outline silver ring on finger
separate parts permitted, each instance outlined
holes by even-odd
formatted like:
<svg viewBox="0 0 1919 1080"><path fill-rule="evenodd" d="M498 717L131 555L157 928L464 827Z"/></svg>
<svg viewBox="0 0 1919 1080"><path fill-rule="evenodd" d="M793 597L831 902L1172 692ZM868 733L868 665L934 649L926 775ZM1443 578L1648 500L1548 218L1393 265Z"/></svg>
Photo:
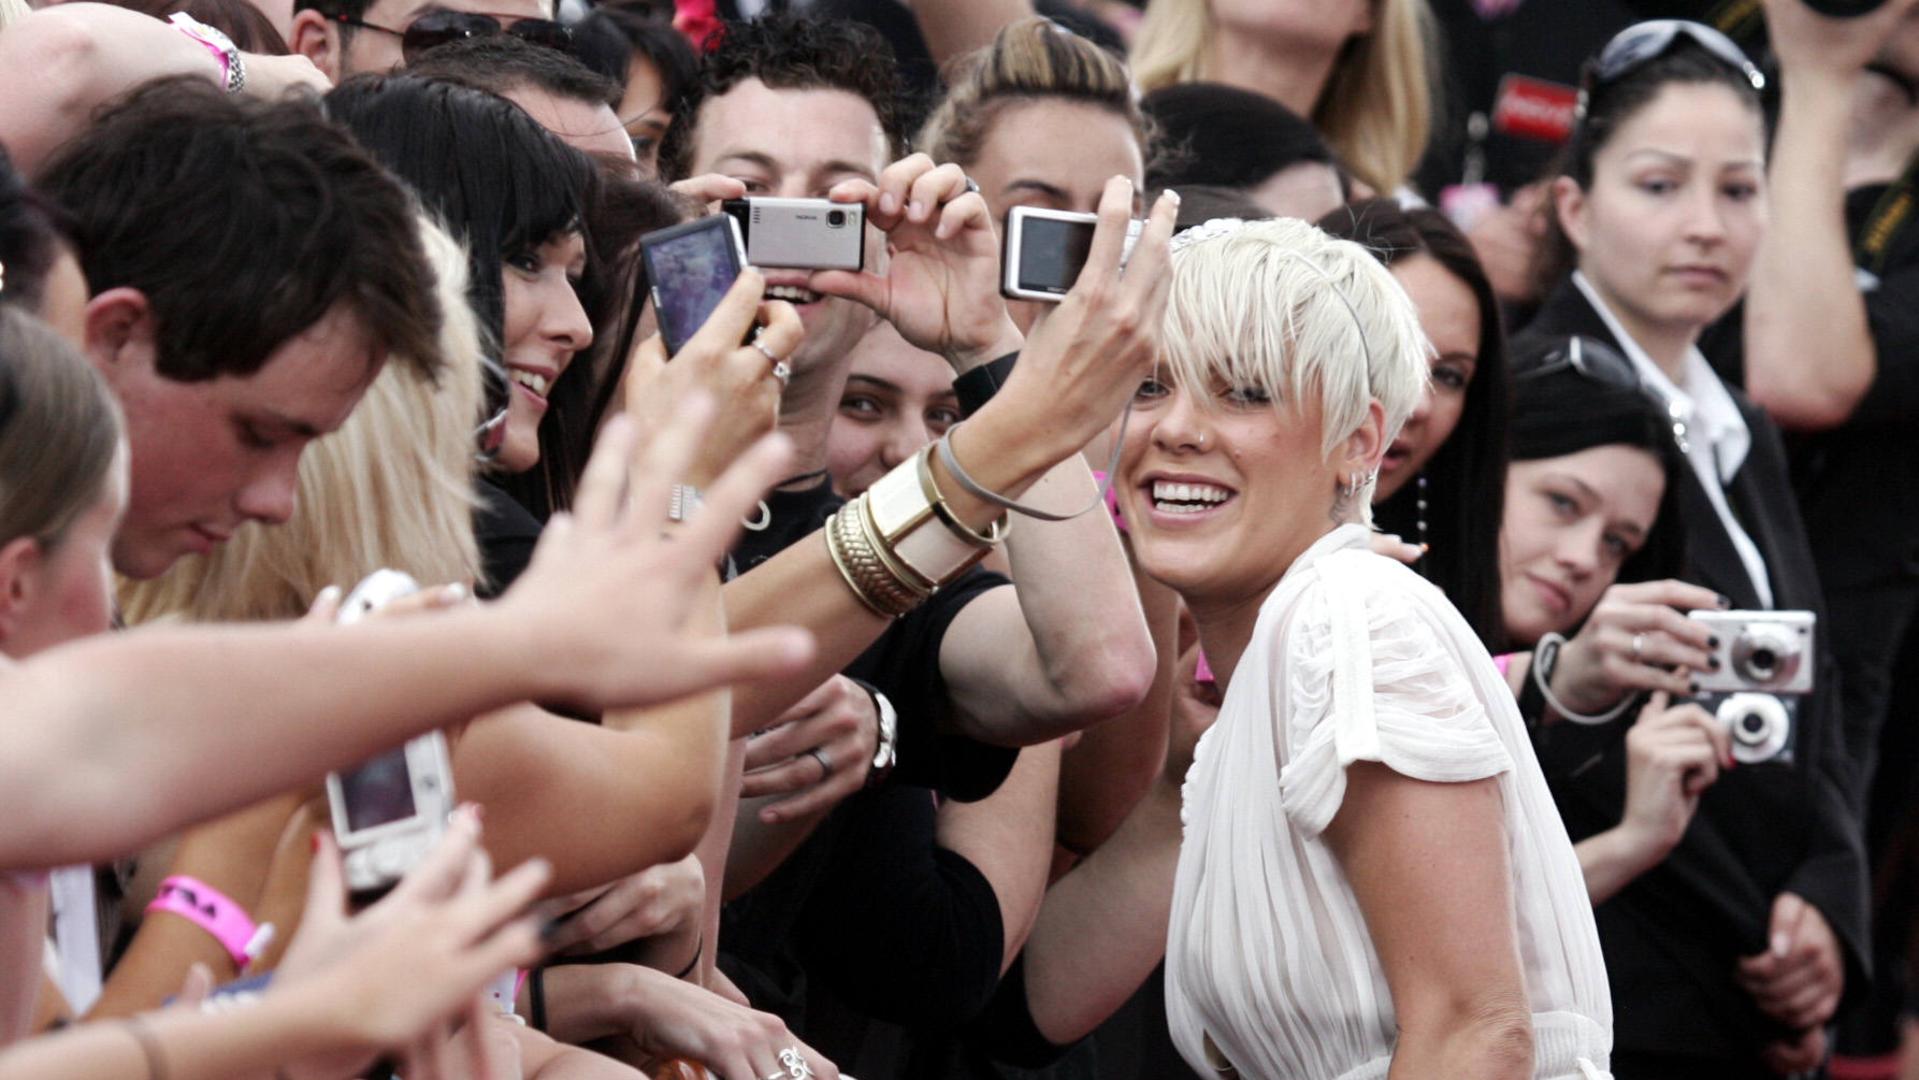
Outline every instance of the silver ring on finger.
<svg viewBox="0 0 1919 1080"><path fill-rule="evenodd" d="M785 360L775 360L771 370L772 375L780 384L784 388L789 385L792 374L791 366Z"/></svg>
<svg viewBox="0 0 1919 1080"><path fill-rule="evenodd" d="M816 747L809 750L808 754L816 760L822 769L822 782L833 772L830 760L822 747Z"/></svg>
<svg viewBox="0 0 1919 1080"><path fill-rule="evenodd" d="M760 352L772 364L777 366L784 363L783 359L775 353L756 335L750 343L751 347Z"/></svg>
<svg viewBox="0 0 1919 1080"><path fill-rule="evenodd" d="M1631 654L1635 662L1643 662L1644 633L1637 633L1633 635L1631 643Z"/></svg>
<svg viewBox="0 0 1919 1080"><path fill-rule="evenodd" d="M970 194L981 194L981 189L978 183L970 175L964 177L966 191Z"/></svg>
<svg viewBox="0 0 1919 1080"><path fill-rule="evenodd" d="M780 1063L785 1067L787 1080L809 1080L815 1075L798 1047L789 1047L779 1052Z"/></svg>

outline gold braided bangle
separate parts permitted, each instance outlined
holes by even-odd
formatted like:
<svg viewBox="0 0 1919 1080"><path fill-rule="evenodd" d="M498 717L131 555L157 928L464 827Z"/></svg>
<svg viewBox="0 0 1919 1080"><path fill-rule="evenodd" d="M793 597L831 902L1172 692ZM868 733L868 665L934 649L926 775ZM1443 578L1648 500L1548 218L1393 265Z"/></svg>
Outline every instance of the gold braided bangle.
<svg viewBox="0 0 1919 1080"><path fill-rule="evenodd" d="M866 607L885 618L896 618L909 612L925 598L926 593L913 591L881 558L863 527L862 512L856 501L843 506L825 528L829 555L850 589Z"/></svg>

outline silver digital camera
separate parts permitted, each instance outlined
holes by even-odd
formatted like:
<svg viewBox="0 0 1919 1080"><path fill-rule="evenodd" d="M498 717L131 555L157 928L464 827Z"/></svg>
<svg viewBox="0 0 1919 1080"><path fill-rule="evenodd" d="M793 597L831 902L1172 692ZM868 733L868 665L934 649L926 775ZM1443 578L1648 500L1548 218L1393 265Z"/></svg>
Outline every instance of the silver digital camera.
<svg viewBox="0 0 1919 1080"><path fill-rule="evenodd" d="M1699 703L1713 713L1730 734L1734 759L1741 763L1792 762L1798 698L1814 690L1816 614L1803 611L1704 611L1692 611L1689 617L1709 627L1717 639L1717 667L1694 673Z"/></svg>
<svg viewBox="0 0 1919 1080"><path fill-rule="evenodd" d="M445 737L437 730L418 737L351 770L329 774L326 784L334 833L342 852L348 889L357 896L375 895L394 884L439 842L454 804L453 778ZM344 601L337 621L342 624L357 622L387 604L418 591L418 583L404 573L383 568L362 581Z"/></svg>
<svg viewBox="0 0 1919 1080"><path fill-rule="evenodd" d="M722 202L722 211L736 220L744 240L747 261L756 267L775 268L859 271L863 266L865 205L857 203L838 203L823 199L751 197Z"/></svg>
<svg viewBox="0 0 1919 1080"><path fill-rule="evenodd" d="M1007 214L1002 252L1002 295L1009 298L1059 303L1075 284L1089 257L1098 217L1094 214L1015 206ZM1145 223L1137 219L1130 221L1123 251L1122 267L1129 258Z"/></svg>

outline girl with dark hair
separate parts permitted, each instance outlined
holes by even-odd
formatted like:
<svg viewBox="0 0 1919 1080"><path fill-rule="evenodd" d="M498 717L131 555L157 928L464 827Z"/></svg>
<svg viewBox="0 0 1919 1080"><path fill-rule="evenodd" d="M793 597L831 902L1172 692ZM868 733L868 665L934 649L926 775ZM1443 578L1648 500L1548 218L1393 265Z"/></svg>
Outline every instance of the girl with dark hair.
<svg viewBox="0 0 1919 1080"><path fill-rule="evenodd" d="M1593 693L1621 701L1620 714L1647 690L1654 694L1621 740L1616 726L1533 725L1532 735L1551 783L1562 786L1573 771L1600 767L1623 792L1623 805L1605 808L1617 822L1575 845L1592 902L1602 903L1665 858L1686 832L1701 795L1731 763L1727 730L1697 704L1670 702L1686 694L1688 676L1641 654L1648 635L1659 626L1683 636L1689 666L1708 665L1706 628L1677 619L1671 608L1714 607L1714 592L1673 579L1684 563L1676 484L1685 467L1663 408L1643 391L1627 360L1592 338L1550 340L1515 364L1514 411L1501 549L1505 638L1523 648L1556 649L1555 701ZM1536 716L1545 689L1531 681L1531 657L1511 657L1508 675Z"/></svg>
<svg viewBox="0 0 1919 1080"><path fill-rule="evenodd" d="M1184 195L1194 185L1204 185L1241 190L1269 215L1316 220L1347 201L1349 183L1329 146L1312 124L1272 98L1252 91L1216 83L1184 83L1163 87L1145 96L1139 105L1157 126L1164 149L1147 174L1149 186L1177 188Z"/></svg>
<svg viewBox="0 0 1919 1080"><path fill-rule="evenodd" d="M1703 330L1728 311L1743 293L1764 226L1766 127L1757 92L1764 80L1735 44L1703 25L1667 20L1638 24L1615 37L1588 68L1584 111L1551 192L1556 224L1573 273L1549 295L1526 335L1589 335L1618 350L1676 423L1687 465L1677 478L1679 523L1688 551L1686 579L1727 597L1722 606L1823 612L1821 592L1791 490L1780 434L1764 414L1717 376L1696 345ZM1824 1055L1824 1029L1846 989L1864 982L1865 874L1857 823L1848 808L1855 766L1840 742L1842 718L1829 641L1816 634L1815 690L1793 702L1793 761L1743 765L1721 779L1670 856L1598 909L1618 1011L1616 1060L1621 1075L1754 1077L1814 1068ZM1622 798L1616 770L1574 770L1559 784L1559 805L1576 840L1618 824ZM1671 667L1695 669L1701 657L1686 620L1661 615L1662 625L1638 628L1627 649ZM1574 711L1605 709L1610 701L1563 701ZM1543 681L1558 689L1563 673L1548 669Z"/></svg>
<svg viewBox="0 0 1919 1080"><path fill-rule="evenodd" d="M674 119L673 104L698 72L699 59L686 37L673 27L670 17L604 4L574 27L573 38L576 55L590 68L618 83L623 89L616 111L631 140L636 158L645 176L657 173L659 146Z"/></svg>
<svg viewBox="0 0 1919 1080"><path fill-rule="evenodd" d="M1371 199L1329 213L1319 225L1334 236L1357 241L1388 267L1418 308L1421 325L1433 345L1430 384L1382 461L1373 506L1378 527L1420 547L1415 568L1440 587L1490 648L1500 640L1500 579L1497 560L1500 501L1506 465L1507 347L1494 292L1469 242L1444 215L1429 208L1405 209L1390 199Z"/></svg>
<svg viewBox="0 0 1919 1080"><path fill-rule="evenodd" d="M17 304L33 312L78 348L84 341L84 312L90 293L61 213L29 188L14 169L4 147L0 147L0 304Z"/></svg>

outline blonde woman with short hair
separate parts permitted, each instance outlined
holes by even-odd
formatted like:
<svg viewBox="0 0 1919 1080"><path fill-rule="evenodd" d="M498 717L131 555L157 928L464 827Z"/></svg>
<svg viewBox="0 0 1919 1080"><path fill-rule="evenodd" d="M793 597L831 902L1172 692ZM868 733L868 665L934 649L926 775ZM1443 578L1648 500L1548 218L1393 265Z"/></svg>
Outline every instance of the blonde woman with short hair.
<svg viewBox="0 0 1919 1080"><path fill-rule="evenodd" d="M1406 183L1427 146L1433 109L1433 19L1425 0L1151 0L1129 57L1139 87L1147 92L1178 83L1219 82L1266 94L1316 124L1347 168L1377 194L1392 195Z"/></svg>
<svg viewBox="0 0 1919 1080"><path fill-rule="evenodd" d="M1298 221L1210 222L1176 241L1160 374L1142 385L1122 456L1120 498L1141 569L1182 594L1225 699L1184 780L1184 820L1165 968L1170 1028L1183 1057L1202 1073L1265 1079L1605 1077L1611 1038L1607 981L1581 872L1505 683L1473 631L1436 588L1368 545L1369 502L1381 457L1423 392L1429 347L1409 298L1367 250Z"/></svg>

